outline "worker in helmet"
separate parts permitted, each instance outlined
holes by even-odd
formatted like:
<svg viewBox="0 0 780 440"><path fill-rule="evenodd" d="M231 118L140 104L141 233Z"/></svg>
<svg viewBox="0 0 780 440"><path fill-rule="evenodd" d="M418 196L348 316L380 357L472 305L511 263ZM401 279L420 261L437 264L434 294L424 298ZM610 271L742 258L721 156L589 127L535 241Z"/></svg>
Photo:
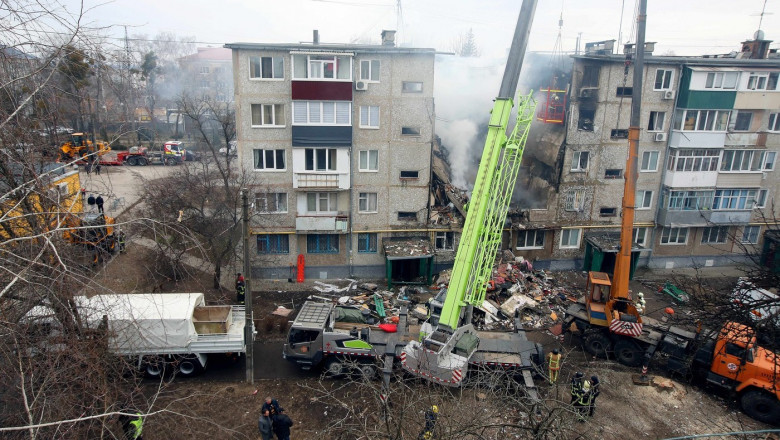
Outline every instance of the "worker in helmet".
<svg viewBox="0 0 780 440"><path fill-rule="evenodd" d="M577 412L578 418L580 421L584 422L589 410L591 398L591 382L585 379L582 383L582 387L577 399L574 403L575 411Z"/></svg>
<svg viewBox="0 0 780 440"><path fill-rule="evenodd" d="M635 306L637 310L638 313L641 314L643 313L646 307L646 302L644 298L644 294L641 292L639 292L637 301L635 302Z"/></svg>
<svg viewBox="0 0 780 440"><path fill-rule="evenodd" d="M429 440L433 438L433 434L435 426L439 411L438 405L432 405L425 413L425 425L423 429L418 436L418 440Z"/></svg>
<svg viewBox="0 0 780 440"><path fill-rule="evenodd" d="M557 382L559 370L560 370L561 355L556 347L552 352L547 354L548 368L548 376L550 384L553 385Z"/></svg>
<svg viewBox="0 0 780 440"><path fill-rule="evenodd" d="M576 372L575 376L571 379L571 387L570 391L571 395L571 404L574 404L580 397L582 393L583 381L584 373L580 372Z"/></svg>
<svg viewBox="0 0 780 440"><path fill-rule="evenodd" d="M589 416L593 417L595 409L595 403L596 399L600 394L600 380L596 375L592 375L590 379L590 384L591 390L590 388L589 411Z"/></svg>

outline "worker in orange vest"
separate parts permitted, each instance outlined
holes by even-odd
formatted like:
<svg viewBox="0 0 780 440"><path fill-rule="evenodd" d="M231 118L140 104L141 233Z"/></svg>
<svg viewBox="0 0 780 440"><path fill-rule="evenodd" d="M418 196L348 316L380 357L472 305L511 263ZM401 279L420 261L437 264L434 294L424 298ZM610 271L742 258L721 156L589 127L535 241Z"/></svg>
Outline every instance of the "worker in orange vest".
<svg viewBox="0 0 780 440"><path fill-rule="evenodd" d="M558 379L558 375L560 368L561 355L556 347L552 352L547 354L548 368L548 374L549 380L551 385L556 383Z"/></svg>

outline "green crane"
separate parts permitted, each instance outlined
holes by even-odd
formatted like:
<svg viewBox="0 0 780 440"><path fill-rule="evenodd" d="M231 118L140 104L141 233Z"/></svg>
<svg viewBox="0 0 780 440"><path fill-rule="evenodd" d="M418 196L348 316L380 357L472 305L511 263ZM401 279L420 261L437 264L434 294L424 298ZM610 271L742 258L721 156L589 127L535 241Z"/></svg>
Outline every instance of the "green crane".
<svg viewBox="0 0 780 440"><path fill-rule="evenodd" d="M424 340L410 342L404 349L401 356L404 368L413 374L449 385L459 385L467 370L469 360L479 344L479 338L471 323L472 306L480 306L484 300L496 253L500 247L503 229L536 105L531 93L518 97L516 124L510 136L506 136L515 93L537 0L525 0L522 6L499 93L491 112L487 138L480 162L452 272L451 278L440 313L432 313L432 319L423 326Z"/></svg>

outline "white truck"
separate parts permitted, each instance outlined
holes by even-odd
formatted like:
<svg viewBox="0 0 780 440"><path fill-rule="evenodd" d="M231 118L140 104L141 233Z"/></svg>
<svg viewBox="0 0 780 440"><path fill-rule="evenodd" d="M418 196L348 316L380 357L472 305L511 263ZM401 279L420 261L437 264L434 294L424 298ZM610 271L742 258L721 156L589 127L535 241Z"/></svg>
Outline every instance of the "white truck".
<svg viewBox="0 0 780 440"><path fill-rule="evenodd" d="M74 298L78 317L83 326L91 330L107 330L108 349L115 354L129 358L138 369L150 377L158 377L169 371L185 377L194 376L204 371L207 366L208 354L217 353L239 355L246 352L245 335L245 305L220 305L206 306L203 293L171 293L147 294L109 294L90 297L78 296ZM30 323L45 325L54 337L58 331L55 315L51 308L44 306L37 306L25 315Z"/></svg>

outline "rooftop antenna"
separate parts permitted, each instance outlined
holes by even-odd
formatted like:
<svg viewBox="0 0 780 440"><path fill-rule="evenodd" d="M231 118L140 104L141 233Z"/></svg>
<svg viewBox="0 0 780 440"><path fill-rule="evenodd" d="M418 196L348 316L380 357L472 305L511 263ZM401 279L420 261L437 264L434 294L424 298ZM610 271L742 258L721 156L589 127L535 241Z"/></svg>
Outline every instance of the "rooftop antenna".
<svg viewBox="0 0 780 440"><path fill-rule="evenodd" d="M764 0L764 1L761 13L757 14L751 14L751 16L760 16L758 30L761 30L764 15L773 15L773 13L771 12L765 12L767 1L768 0Z"/></svg>
<svg viewBox="0 0 780 440"><path fill-rule="evenodd" d="M396 34L397 45L400 46L401 42L401 37L403 37L403 19L402 4L402 0L397 0L396 5L396 24L397 36Z"/></svg>

